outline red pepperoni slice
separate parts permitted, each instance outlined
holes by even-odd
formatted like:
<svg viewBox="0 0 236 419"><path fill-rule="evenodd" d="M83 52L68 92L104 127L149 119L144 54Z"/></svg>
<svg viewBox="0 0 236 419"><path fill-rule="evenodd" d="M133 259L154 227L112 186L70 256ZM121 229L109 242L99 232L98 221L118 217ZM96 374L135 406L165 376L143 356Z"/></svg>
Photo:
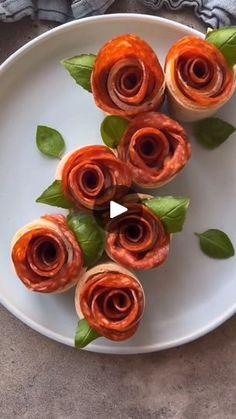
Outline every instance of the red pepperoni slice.
<svg viewBox="0 0 236 419"><path fill-rule="evenodd" d="M105 146L88 146L77 150L69 156L64 165L61 176L62 180L62 185L65 196L77 207L85 207L91 209L103 209L107 207L112 199L117 200L129 189L132 181L130 172L125 163L121 162L114 154L114 153Z"/></svg>
<svg viewBox="0 0 236 419"><path fill-rule="evenodd" d="M158 59L151 47L145 41L134 35L122 35L105 44L98 54L95 63L94 69L92 75L92 90L96 104L103 110L110 114L129 116L134 116L141 112L158 109L161 105L164 99L165 83L164 78L164 74Z"/></svg>
<svg viewBox="0 0 236 419"><path fill-rule="evenodd" d="M106 251L109 257L113 260L128 268L142 270L152 269L164 263L169 253L170 235L166 233L160 220L147 208L144 205L135 203L124 204L129 210L114 219L109 221L106 228L107 232Z"/></svg>
<svg viewBox="0 0 236 419"><path fill-rule="evenodd" d="M127 339L134 335L138 327L139 321L144 309L144 293L141 285L134 276L115 271L105 271L102 273L91 273L91 276L88 275L88 279L81 287L79 298L80 307L84 317L92 327L101 335L111 340L118 341L122 341Z"/></svg>
<svg viewBox="0 0 236 419"><path fill-rule="evenodd" d="M204 40L190 36L182 39L172 46L166 58L165 68L169 102L173 107L176 116L179 108L179 118L185 120L195 120L203 118L213 113L227 101L234 94L236 80L233 69L229 67L221 51L213 45ZM191 111L204 111L201 113L195 112L195 116Z"/></svg>
<svg viewBox="0 0 236 419"><path fill-rule="evenodd" d="M24 232L15 242L12 249L12 259L17 275L27 288L37 292L48 293L62 292L67 290L76 284L82 271L83 263L83 255L81 249L72 232L68 229L65 217L61 215L50 215L42 217L39 221L44 220L51 222L45 224L40 221L37 227L37 221L27 229L27 225Z"/></svg>
<svg viewBox="0 0 236 419"><path fill-rule="evenodd" d="M137 116L130 123L118 147L118 156L122 161L126 162L132 174L133 182L140 186L147 188L159 187L173 179L180 170L182 170L191 156L191 147L184 128L178 123L164 114L152 112L148 112Z"/></svg>

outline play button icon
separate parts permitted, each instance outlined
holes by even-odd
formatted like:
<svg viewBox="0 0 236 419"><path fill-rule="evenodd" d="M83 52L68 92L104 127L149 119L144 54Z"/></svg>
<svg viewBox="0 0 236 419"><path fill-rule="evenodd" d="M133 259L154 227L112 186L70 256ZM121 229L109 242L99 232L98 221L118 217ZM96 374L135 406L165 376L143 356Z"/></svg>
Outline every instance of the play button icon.
<svg viewBox="0 0 236 419"><path fill-rule="evenodd" d="M110 201L110 217L111 219L118 216L127 211L128 211L128 209L122 205L121 205L114 201Z"/></svg>

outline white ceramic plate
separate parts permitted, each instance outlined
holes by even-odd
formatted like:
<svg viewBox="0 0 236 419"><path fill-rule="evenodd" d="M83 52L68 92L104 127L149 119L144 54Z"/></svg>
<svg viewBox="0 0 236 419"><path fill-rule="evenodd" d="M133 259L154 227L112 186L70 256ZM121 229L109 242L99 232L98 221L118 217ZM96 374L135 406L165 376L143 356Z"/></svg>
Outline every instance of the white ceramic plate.
<svg viewBox="0 0 236 419"><path fill-rule="evenodd" d="M0 174L1 181L0 248L0 298L3 305L24 322L44 335L69 345L73 345L73 337L77 321L73 301L74 291L58 296L47 296L30 293L16 277L12 270L9 250L11 238L19 227L45 213L58 211L46 206L35 203L35 199L52 182L57 162L40 155L35 146L35 132L37 124L45 124L56 128L64 135L68 151L87 144L100 143L99 126L103 118L102 112L96 108L91 95L78 87L60 64L61 59L85 52L96 53L105 42L119 34L134 33L148 41L157 53L162 63L168 50L174 42L186 35L202 36L199 32L174 22L150 16L125 14L103 16L86 19L59 27L35 39L19 50L2 65L0 72ZM170 194L185 195L191 197L191 206L183 233L174 236L170 256L165 266L139 275L145 288L146 298L146 311L140 327L135 337L121 344L116 344L100 338L87 348L92 351L108 353L136 353L156 351L188 342L210 331L236 312L236 257L224 261L208 259L199 249L197 239L193 233L210 228L220 228L229 234L236 245L236 199L235 190L236 168L235 162L236 150L236 136L214 151L206 151L193 142L193 157L185 170L172 183L158 191L159 195ZM236 96L219 114L231 123L236 124Z"/></svg>

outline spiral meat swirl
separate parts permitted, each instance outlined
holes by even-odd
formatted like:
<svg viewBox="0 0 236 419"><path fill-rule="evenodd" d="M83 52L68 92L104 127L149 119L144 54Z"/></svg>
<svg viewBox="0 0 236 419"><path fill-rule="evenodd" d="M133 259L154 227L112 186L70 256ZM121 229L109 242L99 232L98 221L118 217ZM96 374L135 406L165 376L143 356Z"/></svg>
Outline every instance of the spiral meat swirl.
<svg viewBox="0 0 236 419"><path fill-rule="evenodd" d="M164 99L165 87L164 74L157 57L151 47L145 41L134 35L122 35L105 44L98 54L95 63L94 69L92 75L92 90L97 106L109 114L128 116L133 116L145 111L158 109L161 105Z"/></svg>
<svg viewBox="0 0 236 419"><path fill-rule="evenodd" d="M74 206L81 208L98 209L98 210L106 208L109 204L110 200L114 200L118 199L127 192L130 187L132 181L130 172L125 163L120 161L111 150L109 150L106 146L99 145L95 146L87 146L75 151L71 154L63 159L59 165L57 172L56 177L62 181L62 185L63 191L68 200L72 202Z"/></svg>
<svg viewBox="0 0 236 419"><path fill-rule="evenodd" d="M118 156L122 161L126 162L132 174L132 178L134 183L145 188L150 188L159 187L173 179L180 170L182 170L191 156L191 147L187 137L187 133L181 125L164 114L152 112L137 115L130 123L118 147Z"/></svg>
<svg viewBox="0 0 236 419"><path fill-rule="evenodd" d="M100 335L115 341L123 341L133 336L137 329L144 309L144 294L143 289L139 281L133 274L117 264L111 263L107 263L97 266L86 272L76 287L75 303L78 316L86 319L92 328L96 330Z"/></svg>
<svg viewBox="0 0 236 419"><path fill-rule="evenodd" d="M25 286L35 292L48 293L57 293L66 291L77 283L82 271L84 259L81 249L74 235L69 229L66 223L66 218L62 215L47 215L27 225L18 231L13 239L12 246L12 260L16 273Z"/></svg>
<svg viewBox="0 0 236 419"><path fill-rule="evenodd" d="M211 44L206 41L193 36L189 36L182 39L172 46L166 57L165 70L169 107L173 116L181 120L189 121L193 121L209 117L228 101L235 91L236 83L235 71L229 67L221 51Z"/></svg>
<svg viewBox="0 0 236 419"><path fill-rule="evenodd" d="M160 219L153 214L149 209L140 203L130 202L128 194L127 199L127 203L124 203L128 211L108 222L106 227L107 233L106 248L106 252L111 259L125 267L140 270L147 270L159 266L164 263L169 253L170 235L166 233Z"/></svg>

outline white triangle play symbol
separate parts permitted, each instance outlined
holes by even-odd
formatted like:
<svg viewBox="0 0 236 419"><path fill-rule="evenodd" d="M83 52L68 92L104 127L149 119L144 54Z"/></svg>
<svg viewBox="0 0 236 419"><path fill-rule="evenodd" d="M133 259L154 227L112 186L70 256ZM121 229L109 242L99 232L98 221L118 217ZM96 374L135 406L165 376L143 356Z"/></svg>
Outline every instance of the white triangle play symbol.
<svg viewBox="0 0 236 419"><path fill-rule="evenodd" d="M110 218L112 218L116 217L120 215L128 210L127 208L119 204L114 201L110 201Z"/></svg>

